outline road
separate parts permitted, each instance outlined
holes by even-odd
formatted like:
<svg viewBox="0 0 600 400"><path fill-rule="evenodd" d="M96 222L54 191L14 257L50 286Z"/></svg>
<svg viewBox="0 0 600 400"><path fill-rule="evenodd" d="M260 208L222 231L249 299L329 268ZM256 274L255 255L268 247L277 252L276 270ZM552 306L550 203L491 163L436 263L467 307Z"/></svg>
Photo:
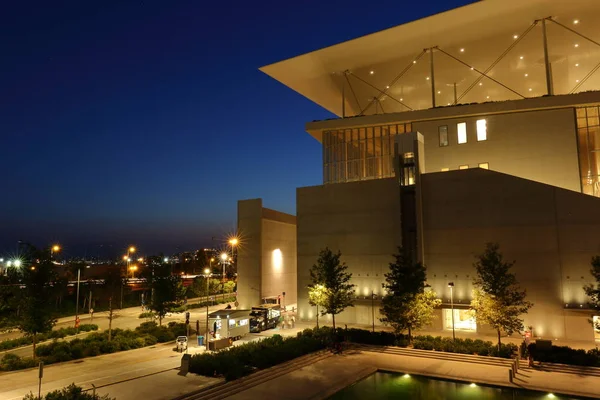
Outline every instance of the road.
<svg viewBox="0 0 600 400"><path fill-rule="evenodd" d="M113 329L117 328L124 329L134 329L142 323L149 320L138 318L142 311L140 307L131 307L113 312L113 320L112 325ZM108 317L108 312L94 313L93 320L88 313L80 316L81 324L93 323L98 325L99 331L108 329L109 322ZM206 321L206 308L190 309L191 317L190 315L191 328L195 329L196 320L200 321L200 332L204 332ZM0 358L7 353L12 353L22 357L32 357L32 346L25 346L3 352L0 352ZM180 322L185 322L185 313L175 313L163 319L163 324L173 321ZM65 327L73 326L74 316L59 319L54 329L58 329ZM209 307L209 312L215 311L224 308L225 304ZM205 300L202 298L188 300L188 304L193 304ZM15 332L3 335L12 335L11 338L23 336L20 332ZM77 337L84 337L89 333L80 333ZM0 334L0 340L5 340L7 339ZM74 337L68 337L67 341Z"/></svg>
<svg viewBox="0 0 600 400"><path fill-rule="evenodd" d="M144 348L46 366L42 382L42 393L62 388L72 383L89 390L95 384L98 394L107 394L120 400L139 398L147 400L166 400L220 381L220 379L203 377L192 374L184 376L178 374L182 354L173 351L174 343L169 343ZM20 400L29 392L38 393L38 370L34 368L28 370L0 373L0 400ZM251 334L236 342L235 345L257 340L276 332L272 330L258 335ZM188 351L192 354L202 352L205 348L192 345Z"/></svg>

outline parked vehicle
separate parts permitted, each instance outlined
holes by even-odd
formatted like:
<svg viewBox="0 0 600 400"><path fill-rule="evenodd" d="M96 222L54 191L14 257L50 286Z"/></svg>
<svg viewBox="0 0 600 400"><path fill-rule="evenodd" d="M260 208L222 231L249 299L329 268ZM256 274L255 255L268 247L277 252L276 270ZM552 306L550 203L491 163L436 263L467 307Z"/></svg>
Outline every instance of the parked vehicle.
<svg viewBox="0 0 600 400"><path fill-rule="evenodd" d="M188 346L188 340L187 336L178 336L176 340L176 342L177 350L181 352L187 350Z"/></svg>
<svg viewBox="0 0 600 400"><path fill-rule="evenodd" d="M250 310L241 310L226 309L209 313L209 327L212 332L212 338L217 340L227 338L234 340L238 340L249 332Z"/></svg>
<svg viewBox="0 0 600 400"><path fill-rule="evenodd" d="M268 329L272 329L277 326L281 319L281 307L277 304L264 304L258 307L252 307L252 310L250 314L250 332L260 332Z"/></svg>

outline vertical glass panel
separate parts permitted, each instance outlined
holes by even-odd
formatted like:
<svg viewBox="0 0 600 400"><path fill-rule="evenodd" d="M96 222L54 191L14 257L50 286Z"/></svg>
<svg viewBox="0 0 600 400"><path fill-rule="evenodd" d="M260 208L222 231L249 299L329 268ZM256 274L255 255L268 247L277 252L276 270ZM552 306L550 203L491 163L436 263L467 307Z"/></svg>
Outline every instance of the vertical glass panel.
<svg viewBox="0 0 600 400"><path fill-rule="evenodd" d="M442 125L444 126L439 126L438 130L439 136L439 146L441 147L445 147L449 145L448 136L448 126L446 125Z"/></svg>
<svg viewBox="0 0 600 400"><path fill-rule="evenodd" d="M405 126L405 132L412 132L412 125L411 123L407 123Z"/></svg>
<svg viewBox="0 0 600 400"><path fill-rule="evenodd" d="M366 139L366 128L359 128L359 140L363 140Z"/></svg>
<svg viewBox="0 0 600 400"><path fill-rule="evenodd" d="M397 133L397 126L395 125L390 125L389 127L389 131L390 135L396 135Z"/></svg>
<svg viewBox="0 0 600 400"><path fill-rule="evenodd" d="M489 169L489 163L485 162L487 163L479 163L479 168L488 169Z"/></svg>
<svg viewBox="0 0 600 400"><path fill-rule="evenodd" d="M586 116L586 112L585 108L577 108L576 111L577 118L585 118Z"/></svg>
<svg viewBox="0 0 600 400"><path fill-rule="evenodd" d="M459 170L464 170L469 168L469 166L467 165L460 165L459 168Z"/></svg>
<svg viewBox="0 0 600 400"><path fill-rule="evenodd" d="M487 140L487 122L485 119L481 119L476 121L477 137L477 141L483 141Z"/></svg>
<svg viewBox="0 0 600 400"><path fill-rule="evenodd" d="M397 133L400 134L405 133L405 128L404 124L398 124L397 127Z"/></svg>
<svg viewBox="0 0 600 400"><path fill-rule="evenodd" d="M367 138L372 138L373 136L373 127L368 127L366 128L367 132Z"/></svg>
<svg viewBox="0 0 600 400"><path fill-rule="evenodd" d="M462 144L467 143L467 130L465 121L457 124L457 130L458 144Z"/></svg>

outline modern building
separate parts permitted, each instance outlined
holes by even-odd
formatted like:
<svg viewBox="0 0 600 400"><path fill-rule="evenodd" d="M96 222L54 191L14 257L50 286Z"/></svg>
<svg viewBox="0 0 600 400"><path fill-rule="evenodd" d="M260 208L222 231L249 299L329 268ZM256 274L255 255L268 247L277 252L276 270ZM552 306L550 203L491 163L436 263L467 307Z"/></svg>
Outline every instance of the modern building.
<svg viewBox="0 0 600 400"><path fill-rule="evenodd" d="M600 15L596 0L555 1L551 0L485 0L263 67L262 71L335 114L337 118L307 123L306 129L323 147L323 185L297 189L297 213L294 232L290 215L287 239L296 238L296 247L290 245L283 254L283 270L295 275L298 315L301 320L315 320L315 309L307 303L308 272L324 246L341 251L357 286L357 304L335 319L344 323L379 324L378 303L386 270L401 245L427 266L428 282L444 302L432 329L453 329L449 283L453 283L455 329L487 333L488 328L471 318L466 311L471 298L474 256L482 252L487 242L498 242L506 259L516 261L514 271L534 306L524 318L536 337L591 341L600 337L588 321L592 314L582 287L591 282L590 259L600 253L600 76L600 27L594 23ZM260 266L245 261L240 248L239 289L241 294L274 268L267 261L272 248L259 245L262 237L253 233L246 236L254 258L263 260ZM239 204L239 231L247 229L246 201ZM257 303L265 293L257 291L247 298ZM254 282L243 279L254 274Z"/></svg>

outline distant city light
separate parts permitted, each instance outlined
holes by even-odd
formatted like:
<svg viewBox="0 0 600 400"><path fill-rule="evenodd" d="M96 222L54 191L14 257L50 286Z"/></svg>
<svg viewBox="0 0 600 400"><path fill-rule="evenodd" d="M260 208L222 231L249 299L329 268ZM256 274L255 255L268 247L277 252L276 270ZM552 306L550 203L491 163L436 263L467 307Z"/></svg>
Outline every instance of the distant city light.
<svg viewBox="0 0 600 400"><path fill-rule="evenodd" d="M166 264L169 260L166 256L163 261L164 261Z"/></svg>
<svg viewBox="0 0 600 400"><path fill-rule="evenodd" d="M20 267L22 264L21 260L17 259L13 260L13 265L16 267Z"/></svg>
<svg viewBox="0 0 600 400"><path fill-rule="evenodd" d="M222 261L226 261L228 259L228 255L224 252L220 254L220 257Z"/></svg>

